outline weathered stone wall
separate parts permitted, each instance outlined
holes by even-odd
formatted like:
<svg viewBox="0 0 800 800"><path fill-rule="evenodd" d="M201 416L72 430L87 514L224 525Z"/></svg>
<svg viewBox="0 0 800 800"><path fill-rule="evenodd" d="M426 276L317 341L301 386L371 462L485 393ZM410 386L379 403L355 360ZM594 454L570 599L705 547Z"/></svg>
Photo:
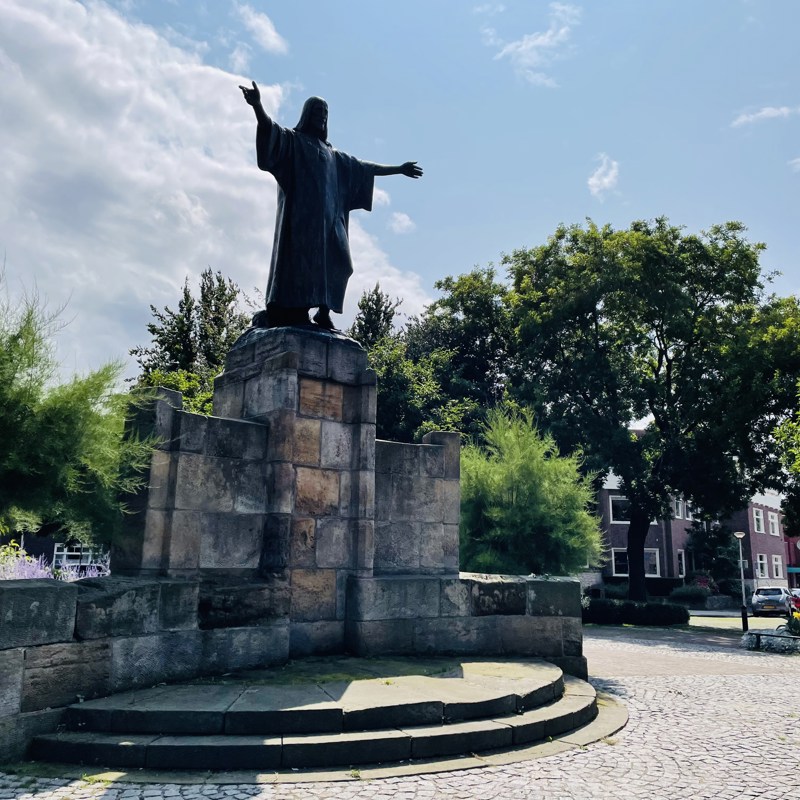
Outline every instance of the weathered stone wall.
<svg viewBox="0 0 800 800"><path fill-rule="evenodd" d="M69 584L51 580L0 581L0 763L22 758L33 735L55 730L65 705L122 690L287 661L289 649L288 620L262 619L261 624L244 627L225 627L203 630L198 626L201 589L198 581L106 577Z"/></svg>
<svg viewBox="0 0 800 800"><path fill-rule="evenodd" d="M480 654L536 656L550 660L569 673L585 679L587 667L582 651L582 629L579 580L570 578L536 578L462 573L455 576L410 575L378 576L370 578L352 578L348 587L348 650L366 657L381 655Z"/></svg>
<svg viewBox="0 0 800 800"><path fill-rule="evenodd" d="M424 574L457 573L459 564L460 468L460 437L458 433L435 432L427 434L420 445L380 441L376 442L375 475L375 539L374 574Z"/></svg>

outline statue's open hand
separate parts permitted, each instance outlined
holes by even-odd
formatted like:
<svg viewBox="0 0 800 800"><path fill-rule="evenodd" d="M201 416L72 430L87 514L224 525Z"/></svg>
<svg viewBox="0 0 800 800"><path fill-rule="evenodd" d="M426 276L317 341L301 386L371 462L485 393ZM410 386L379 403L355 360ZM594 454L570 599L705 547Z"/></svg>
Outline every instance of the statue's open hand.
<svg viewBox="0 0 800 800"><path fill-rule="evenodd" d="M249 105L254 106L260 103L260 92L255 81L252 81L252 89L241 85L238 87L242 90L244 98Z"/></svg>
<svg viewBox="0 0 800 800"><path fill-rule="evenodd" d="M401 167L401 173L406 176L416 179L422 176L423 172L422 168L420 168L414 160L409 162L405 162Z"/></svg>

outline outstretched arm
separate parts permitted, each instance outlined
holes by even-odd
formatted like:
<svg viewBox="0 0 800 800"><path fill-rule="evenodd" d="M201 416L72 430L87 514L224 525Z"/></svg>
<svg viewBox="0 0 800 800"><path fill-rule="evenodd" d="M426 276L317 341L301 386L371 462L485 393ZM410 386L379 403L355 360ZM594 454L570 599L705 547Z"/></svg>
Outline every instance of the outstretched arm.
<svg viewBox="0 0 800 800"><path fill-rule="evenodd" d="M254 110L257 121L261 125L269 125L271 120L266 113L261 102L260 92L255 81L252 81L252 89L241 85L239 87L242 91L245 100Z"/></svg>
<svg viewBox="0 0 800 800"><path fill-rule="evenodd" d="M377 176L384 176L401 174L411 178L417 179L422 176L423 172L422 168L418 166L416 161L409 161L401 165L395 166L372 164L373 174Z"/></svg>

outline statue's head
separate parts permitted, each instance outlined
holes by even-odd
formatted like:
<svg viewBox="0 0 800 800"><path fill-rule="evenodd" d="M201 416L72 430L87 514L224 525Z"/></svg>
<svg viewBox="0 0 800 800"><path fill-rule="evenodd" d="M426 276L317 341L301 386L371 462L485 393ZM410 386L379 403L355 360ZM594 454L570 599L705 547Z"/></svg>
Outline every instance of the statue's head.
<svg viewBox="0 0 800 800"><path fill-rule="evenodd" d="M300 119L295 129L296 131L310 135L326 141L328 136L328 106L325 100L319 97L310 97L305 102L302 110Z"/></svg>

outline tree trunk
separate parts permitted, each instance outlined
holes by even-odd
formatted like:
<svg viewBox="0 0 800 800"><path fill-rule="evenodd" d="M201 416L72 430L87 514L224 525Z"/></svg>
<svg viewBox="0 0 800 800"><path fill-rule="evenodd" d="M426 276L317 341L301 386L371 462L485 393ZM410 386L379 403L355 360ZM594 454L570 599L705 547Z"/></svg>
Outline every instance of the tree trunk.
<svg viewBox="0 0 800 800"><path fill-rule="evenodd" d="M630 520L628 532L628 544L629 600L645 601L647 597L645 578L644 547L650 524L649 516L637 509L630 507Z"/></svg>

